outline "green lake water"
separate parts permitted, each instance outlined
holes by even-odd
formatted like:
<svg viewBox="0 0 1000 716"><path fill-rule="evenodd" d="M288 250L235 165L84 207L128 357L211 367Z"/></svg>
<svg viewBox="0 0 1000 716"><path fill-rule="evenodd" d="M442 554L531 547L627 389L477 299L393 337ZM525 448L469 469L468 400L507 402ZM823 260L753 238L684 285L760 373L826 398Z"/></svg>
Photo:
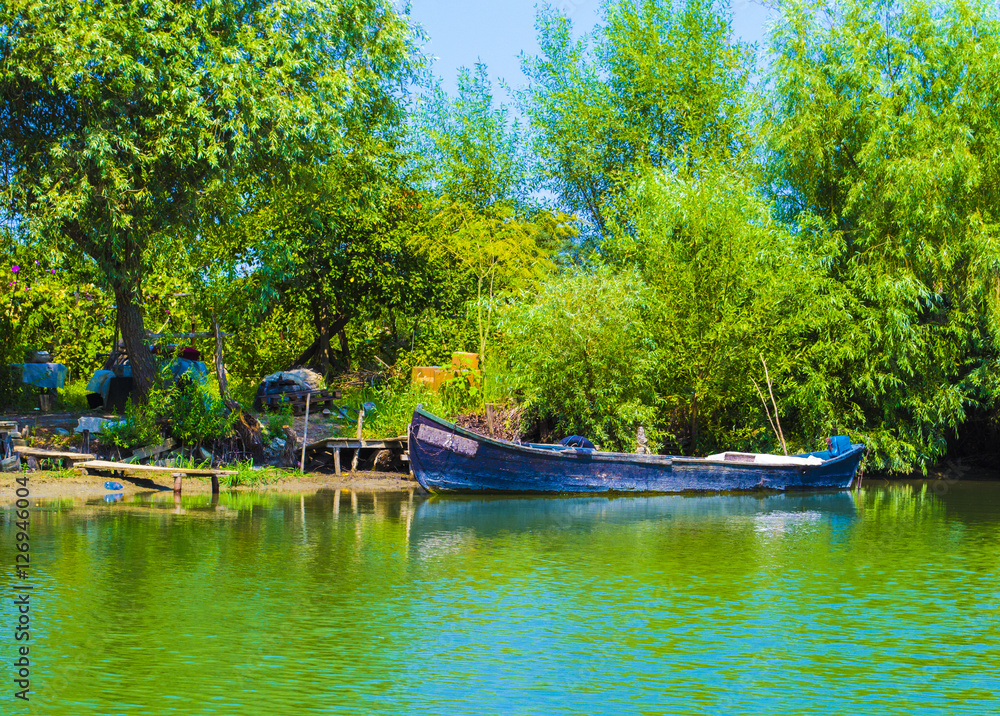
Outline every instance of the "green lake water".
<svg viewBox="0 0 1000 716"><path fill-rule="evenodd" d="M208 496L145 495L122 502L40 501L31 508L31 702L14 700L15 516L12 504L0 509L0 542L5 588L0 605L3 685L0 714L551 714L1000 714L1000 483L870 484L860 493L793 495L429 499L412 493L224 494L214 506Z"/></svg>

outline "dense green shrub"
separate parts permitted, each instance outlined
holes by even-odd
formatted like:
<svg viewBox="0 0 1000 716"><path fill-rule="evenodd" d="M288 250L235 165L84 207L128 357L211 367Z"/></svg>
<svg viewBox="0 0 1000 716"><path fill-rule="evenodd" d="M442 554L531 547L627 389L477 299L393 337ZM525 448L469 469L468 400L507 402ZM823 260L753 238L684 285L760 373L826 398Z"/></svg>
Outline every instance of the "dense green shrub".
<svg viewBox="0 0 1000 716"><path fill-rule="evenodd" d="M216 396L203 384L184 376L174 381L169 369L165 368L160 373L158 381L150 392L146 405L134 405L131 400L126 404L125 418L117 423L106 426L105 433L114 444L123 447L134 447L155 443L164 435L169 435L186 443L196 444L230 435L235 418L221 399Z"/></svg>
<svg viewBox="0 0 1000 716"><path fill-rule="evenodd" d="M592 273L563 274L548 281L535 296L527 296L503 309L501 324L511 392L543 417L554 419L558 432L583 434L606 449L628 450L634 448L637 428L643 424L654 444L659 436L658 402L655 374L660 352L648 329L650 292L636 272L600 269Z"/></svg>

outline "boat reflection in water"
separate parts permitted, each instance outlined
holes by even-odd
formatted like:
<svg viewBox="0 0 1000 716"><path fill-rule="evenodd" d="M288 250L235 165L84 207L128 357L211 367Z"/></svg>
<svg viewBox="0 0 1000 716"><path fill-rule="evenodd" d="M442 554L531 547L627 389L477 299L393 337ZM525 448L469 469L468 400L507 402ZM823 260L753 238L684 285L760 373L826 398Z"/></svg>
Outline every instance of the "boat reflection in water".
<svg viewBox="0 0 1000 716"><path fill-rule="evenodd" d="M614 496L589 496L585 497L464 495L432 496L417 507L410 534L411 544L419 544L422 538L443 545L442 538L449 534L467 537L488 538L519 533L542 533L561 530L586 531L602 530L610 526L665 523L692 529L708 529L734 522L752 524L756 531L781 531L805 524L826 522L844 526L856 518L855 498L852 492L698 495Z"/></svg>

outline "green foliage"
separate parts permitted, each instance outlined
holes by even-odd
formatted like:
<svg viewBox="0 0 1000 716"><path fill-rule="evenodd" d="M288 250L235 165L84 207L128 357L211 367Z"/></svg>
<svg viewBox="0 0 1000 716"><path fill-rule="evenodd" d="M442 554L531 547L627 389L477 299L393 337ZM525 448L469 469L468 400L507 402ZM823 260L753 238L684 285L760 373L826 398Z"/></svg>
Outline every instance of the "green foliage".
<svg viewBox="0 0 1000 716"><path fill-rule="evenodd" d="M231 378L230 388L240 405L250 405L260 380L265 376L288 367L313 339L313 327L308 317L290 307L278 305L257 320L248 316L245 320L229 317L235 333L225 341L225 362ZM234 298L232 306L233 313L246 307L246 303ZM242 390L241 397L235 394Z"/></svg>
<svg viewBox="0 0 1000 716"><path fill-rule="evenodd" d="M161 438L160 426L157 422L155 413L147 407L135 405L130 398L126 403L125 412L122 420L106 423L102 430L102 437L118 447L127 448L139 447L157 443Z"/></svg>
<svg viewBox="0 0 1000 716"><path fill-rule="evenodd" d="M123 421L105 426L105 433L114 444L123 447L137 447L157 443L163 433L190 444L199 444L203 441L224 437L230 434L236 417L217 396L212 395L206 386L185 376L175 380L169 368L164 366L157 382L151 390L145 405L135 405L130 399L127 403Z"/></svg>
<svg viewBox="0 0 1000 716"><path fill-rule="evenodd" d="M286 402L281 406L281 410L273 411L269 411L262 416L265 420L268 433L271 436L275 436L284 439L283 427L288 426L290 427L294 425L292 406L290 402Z"/></svg>
<svg viewBox="0 0 1000 716"><path fill-rule="evenodd" d="M426 233L415 234L409 239L412 248L426 256L431 263L450 266L474 286L472 308L475 312L478 348L483 369L487 371L489 362L489 337L494 329L493 310L498 297L516 288L529 289L554 267L550 257L572 233L568 216L539 211L529 218L521 216L504 203L480 209L445 199L438 201L435 212L425 226Z"/></svg>
<svg viewBox="0 0 1000 716"><path fill-rule="evenodd" d="M504 353L510 369L511 391L520 396L527 407L555 420L558 432L584 434L605 449L633 449L637 427L645 424L652 442L657 441L657 410L659 402L654 377L660 351L647 330L650 294L636 272L601 269L592 274L566 274L552 278L534 294L506 307L500 321L505 338Z"/></svg>
<svg viewBox="0 0 1000 716"><path fill-rule="evenodd" d="M399 162L388 148L376 163L353 159L328 164L321 169L301 168L296 172L294 184L273 187L244 221L246 246L231 259L234 265L256 264L255 269L237 282L241 298L238 304L248 308L243 320L254 320L273 311L295 316L298 326L307 322L315 341L303 359L328 372L334 366L347 370L351 365L350 345L345 332L349 323L376 306L392 317L421 309L432 289L424 271L423 262L411 255L404 238L412 232L416 195L395 177Z"/></svg>
<svg viewBox="0 0 1000 716"><path fill-rule="evenodd" d="M527 137L519 121L506 106L495 102L493 89L485 64L477 63L474 72L465 67L458 69L456 97L449 97L438 81L419 98L417 109L410 116L410 140L415 160L419 163L418 172L433 195L449 197L452 201L482 210L498 205L523 206L529 203L530 181Z"/></svg>
<svg viewBox="0 0 1000 716"><path fill-rule="evenodd" d="M477 64L474 72L459 69L456 95L450 98L438 83L423 95L411 120L411 142L419 151L420 173L434 199L429 201L428 215L408 241L412 251L426 259L430 271L458 289L450 298L453 306L466 304L466 313L474 316L476 336L474 349L480 354L480 366L488 373L491 364L490 345L494 327L493 312L497 299L514 289L529 289L554 268L552 257L560 251L574 232L571 217L541 209L530 200L529 162L525 132L506 106L496 101L485 65ZM450 350L462 349L453 342Z"/></svg>
<svg viewBox="0 0 1000 716"><path fill-rule="evenodd" d="M162 420L168 421L168 428L171 435L185 442L192 443L224 437L231 433L236 414L229 411L222 400L211 395L199 383L182 379L176 382L168 389L158 410Z"/></svg>
<svg viewBox="0 0 1000 716"><path fill-rule="evenodd" d="M414 408L420 403L428 411L451 420L468 407L462 400L462 396L453 393L447 398L441 394L428 391L421 387L408 385L402 388L388 384L376 389L368 389L352 396L345 402L356 409L364 402L375 402L376 410L366 414L363 429L363 436L374 438L394 437L407 434Z"/></svg>
<svg viewBox="0 0 1000 716"><path fill-rule="evenodd" d="M828 281L820 257L833 247L814 240L808 243L771 219L771 206L756 194L747 178L724 168L704 164L694 176L682 171L675 175L649 174L632 189L635 233L622 233L606 245L607 254L618 266L636 266L653 295L649 329L665 358L656 372L664 410L671 415L687 449L695 453L752 446L768 441L768 426L754 382L764 384L762 359L766 359L780 396L786 393L788 378L812 343L808 337L837 319L837 301L827 294L837 289ZM799 425L807 447L815 444L825 433L814 434L815 425Z"/></svg>
<svg viewBox="0 0 1000 716"><path fill-rule="evenodd" d="M536 149L548 188L557 194L562 205L586 221L591 238L602 239L610 235L612 221L626 225L630 217L620 202L635 170L643 166L666 169L693 168L707 157L718 163L745 163L752 146L750 124L756 101L747 88L753 60L750 48L732 40L730 18L711 0L688 0L677 5L664 0L605 0L602 5L603 21L588 36L574 40L570 16L547 4L539 10L537 24L541 54L537 57L522 57L522 69L531 82L521 96L523 107L537 133Z"/></svg>
<svg viewBox="0 0 1000 716"><path fill-rule="evenodd" d="M0 27L5 28L0 66L0 188L12 202L3 206L11 225L91 258L100 277L114 290L119 322L142 399L155 378L155 366L144 349L143 289L146 277L165 256L184 257L177 234L211 238L209 228L245 211L245 198L272 186L293 165L371 149L376 117L393 111L395 85L409 73L413 33L406 18L383 0L362 0L346 5L324 1L307 3L251 1L237 5L159 0L139 5L121 0L98 3L13 1L0 5Z"/></svg>
<svg viewBox="0 0 1000 716"><path fill-rule="evenodd" d="M63 254L18 240L8 231L4 231L0 245L0 330L4 337L0 344L0 365L23 362L25 350L47 350L55 361L67 365L73 377L87 378L98 363L97 352L109 350L112 340L113 312L108 295L90 282L86 273L70 265ZM0 379L0 403L8 403L15 398L20 386L10 385L7 370Z"/></svg>
<svg viewBox="0 0 1000 716"><path fill-rule="evenodd" d="M525 297L506 308L503 328L514 391L543 416L553 417L561 433L579 432L616 449L632 449L637 426L643 425L654 444L663 441L671 451L698 454L723 449L774 447L774 442L753 381L764 384L762 358L766 358L784 417L794 414L789 437L811 447L825 435L827 417L801 411L793 378L806 362L814 334L841 319L840 301L818 255L831 248L830 242L805 242L771 219L771 206L757 195L745 176L705 163L696 174L649 172L631 187L628 196L633 228L604 241L605 267L549 281L537 297Z"/></svg>
<svg viewBox="0 0 1000 716"><path fill-rule="evenodd" d="M65 386L59 393L59 401L63 410L78 412L82 412L89 409L89 407L86 397L89 392L86 388L87 380L83 380L68 382Z"/></svg>
<svg viewBox="0 0 1000 716"><path fill-rule="evenodd" d="M273 469L263 468L255 468L251 459L245 462L240 462L230 468L234 474L222 475L219 481L228 488L233 488L244 486L255 488L275 482L281 479L282 475Z"/></svg>
<svg viewBox="0 0 1000 716"><path fill-rule="evenodd" d="M773 33L773 182L787 218L802 225L811 223L830 235L837 248L827 254L831 274L843 288L845 318L835 333L819 332L803 386L803 398L828 415L837 415L873 448L875 469L903 471L926 466L944 453L949 439L973 413L996 409L1000 388L997 345L1000 311L1000 236L997 211L1000 200L1000 26L995 8L960 0L941 2L852 0L834 5L786 1L782 20Z"/></svg>

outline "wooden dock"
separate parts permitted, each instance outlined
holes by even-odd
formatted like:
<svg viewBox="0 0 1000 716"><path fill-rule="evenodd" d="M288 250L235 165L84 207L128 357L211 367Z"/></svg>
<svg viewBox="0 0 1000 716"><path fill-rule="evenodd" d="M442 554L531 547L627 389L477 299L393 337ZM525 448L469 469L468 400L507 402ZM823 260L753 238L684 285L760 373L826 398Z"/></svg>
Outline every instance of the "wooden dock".
<svg viewBox="0 0 1000 716"><path fill-rule="evenodd" d="M407 449L407 435L393 438L370 440L352 438L334 437L323 438L306 446L306 451L312 460L319 460L324 454L332 456L336 475L342 475L341 450L353 450L352 471L356 468L359 452L364 449L384 450L384 449L403 452L405 461L405 453Z"/></svg>

